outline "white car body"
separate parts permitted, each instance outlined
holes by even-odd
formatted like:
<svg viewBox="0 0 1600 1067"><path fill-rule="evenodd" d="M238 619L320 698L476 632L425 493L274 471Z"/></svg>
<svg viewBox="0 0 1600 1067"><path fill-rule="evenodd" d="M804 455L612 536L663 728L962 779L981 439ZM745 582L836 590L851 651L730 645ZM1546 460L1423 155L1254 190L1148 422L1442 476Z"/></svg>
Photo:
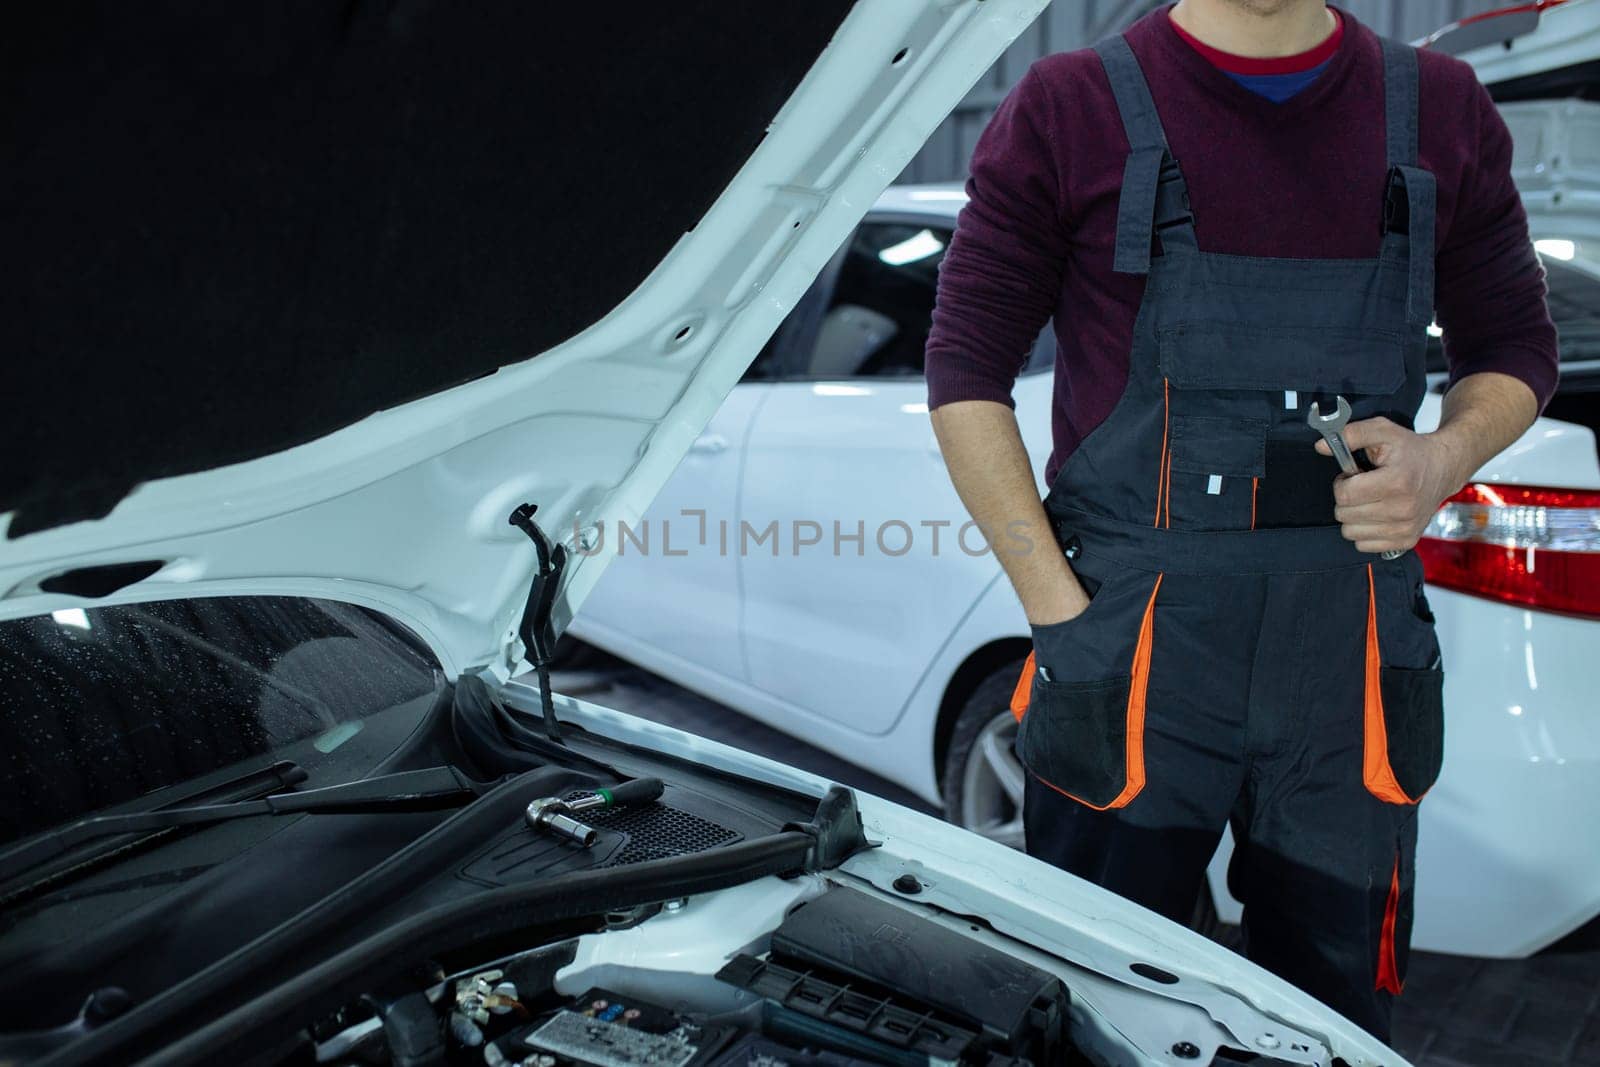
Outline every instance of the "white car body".
<svg viewBox="0 0 1600 1067"><path fill-rule="evenodd" d="M505 518L523 500L539 502L538 521L574 555L553 611L559 629L592 592L607 557L583 550L590 531L639 519L686 452L690 459L663 499L705 479L705 462L786 463L784 438L751 441L756 405L722 401L757 350L857 220L940 120L1043 7L1043 0L994 0L953 5L932 1L855 6L731 184L641 286L600 322L540 357L378 413L314 441L237 464L143 483L104 518L49 528L0 543L0 619L162 599L262 595L319 597L371 607L402 621L430 646L450 679L479 670L509 706L539 713L516 629L535 564L532 546ZM867 832L884 846L853 857L828 878L886 892L900 873L917 872L927 888L919 900L992 924L981 936L1074 979L1074 1036L1106 1063L1169 1064L1178 1032L1208 1061L1221 1044L1267 1051L1289 1063L1401 1064L1393 1051L1291 986L1187 930L1027 857L876 798L860 798ZM780 632L874 610L878 647L842 667L837 695L882 739L910 723L921 678L939 674L944 652L895 683L862 690L871 654L920 655L890 633L913 618L890 583L853 595L838 585L763 618L764 641L739 641L724 625L739 598L720 573L682 575L668 604L693 610L636 619L655 642L689 634L742 662L797 683L811 670L784 670ZM787 906L823 888L820 876L789 882L772 877L706 896L622 936L590 935L559 988L581 990L585 968L603 968L616 981L645 989L665 971L706 973L765 935ZM589 703L557 697L561 716L599 734L819 797L829 783L783 766ZM48 589L50 577L131 560L161 561L154 572L95 599ZM906 475L936 466L923 416L903 412ZM856 427L879 426L877 396L871 408L839 409L834 418ZM748 588L788 589L784 571L745 573ZM1154 962L1177 979L1165 984L1129 970L1134 961ZM853 735L848 723L820 714L841 745ZM816 649L835 647L837 631L817 631ZM762 398L774 410L811 394ZM626 558L608 590L631 580ZM987 597L998 630L1004 601ZM993 582L973 570L974 591Z"/></svg>
<svg viewBox="0 0 1600 1067"><path fill-rule="evenodd" d="M588 641L943 804L941 775L954 718L975 681L1028 652L1029 632L1021 608L992 555L968 555L956 538L968 518L945 473L927 417L926 388L920 376L750 381L737 385L645 517L645 529L669 532L675 558L626 546L570 631ZM1414 945L1422 949L1490 957L1526 956L1600 915L1600 849L1580 847L1600 819L1600 719L1595 715L1590 659L1600 644L1600 622L1510 607L1446 589L1431 591L1446 668L1447 740L1443 774L1422 806ZM1525 188L1600 188L1582 167L1597 146L1594 104L1513 104L1507 109L1519 143L1518 176ZM1600 489L1594 433L1584 426L1541 418L1522 439L1479 471L1479 481ZM1534 238L1573 268L1600 278L1600 246L1586 212L1532 194ZM958 184L894 187L879 198L867 219L950 230L966 197ZM1050 450L1051 375L1034 368L1015 383L1016 414L1039 481ZM779 527L778 556L718 540L718 522ZM1218 917L1236 923L1241 910L1224 885L1231 840L1226 838L1209 872ZM1006 745L987 745L992 774L1019 804L1023 772ZM1441 396L1430 390L1417 419L1420 430L1438 425ZM900 556L897 521L914 528L911 550ZM1568 132L1558 140L1530 135L1553 122ZM1551 155L1568 157L1552 180ZM691 620L716 619L710 634ZM888 547L874 543L887 522ZM865 544L850 540L862 523Z"/></svg>

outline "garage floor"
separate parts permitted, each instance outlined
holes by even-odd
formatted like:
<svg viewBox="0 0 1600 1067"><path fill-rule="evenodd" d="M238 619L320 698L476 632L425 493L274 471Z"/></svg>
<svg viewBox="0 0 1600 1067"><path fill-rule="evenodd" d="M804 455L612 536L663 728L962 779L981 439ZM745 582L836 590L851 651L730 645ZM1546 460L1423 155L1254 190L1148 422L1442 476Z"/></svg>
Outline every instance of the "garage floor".
<svg viewBox="0 0 1600 1067"><path fill-rule="evenodd" d="M1486 960L1421 953L1413 954L1404 994L1397 1007L1394 1046L1418 1067L1544 1067L1600 1064L1600 930L1594 924L1530 960ZM584 648L578 660L582 669L555 672L554 689L755 752L926 812L939 813L924 801L867 770L827 754L618 659Z"/></svg>

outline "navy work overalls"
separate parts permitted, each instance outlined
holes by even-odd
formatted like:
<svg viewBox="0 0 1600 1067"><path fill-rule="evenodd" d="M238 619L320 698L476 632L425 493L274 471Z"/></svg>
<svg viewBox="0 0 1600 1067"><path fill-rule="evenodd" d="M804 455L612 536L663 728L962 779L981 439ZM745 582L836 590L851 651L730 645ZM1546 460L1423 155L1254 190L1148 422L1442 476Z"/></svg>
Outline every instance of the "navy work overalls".
<svg viewBox="0 0 1600 1067"><path fill-rule="evenodd" d="M1356 551L1333 520L1335 465L1315 452L1306 409L1347 397L1358 420L1382 415L1410 427L1424 392L1425 332L1433 313L1435 178L1417 167L1417 58L1411 48L1385 41L1387 185L1372 189L1372 226L1383 234L1374 260L1292 260L1215 255L1199 249L1189 196L1136 58L1120 36L1098 46L1132 148L1121 189L1114 270L1146 277L1125 392L1113 411L1064 463L1045 502L1060 541L1092 600L1081 616L1033 631L1035 654L1018 688L1018 754L1030 773L1025 816L1028 851L1183 922L1189 920L1222 829L1231 822L1236 843L1228 884L1243 906L1249 956L1387 1040L1392 995L1401 987L1410 933L1417 802L1439 773L1443 732L1439 651L1415 553L1390 561Z"/></svg>

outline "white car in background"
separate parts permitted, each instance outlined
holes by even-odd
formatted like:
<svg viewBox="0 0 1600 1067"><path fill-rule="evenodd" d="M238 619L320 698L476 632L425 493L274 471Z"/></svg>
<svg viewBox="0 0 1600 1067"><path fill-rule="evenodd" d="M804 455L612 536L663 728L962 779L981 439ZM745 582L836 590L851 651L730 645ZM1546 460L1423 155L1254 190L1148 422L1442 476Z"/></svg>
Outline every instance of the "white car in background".
<svg viewBox="0 0 1600 1067"><path fill-rule="evenodd" d="M883 194L717 412L630 538L597 549L619 555L570 628L580 638L896 782L943 808L954 822L1020 847L1023 770L1012 752L1016 725L1006 706L1031 640L1023 614L996 561L982 550L945 472L928 420L922 361L940 259L966 195L956 184L894 187ZM1442 508L1421 545L1446 666L1447 741L1443 774L1422 806L1415 947L1495 958L1531 954L1600 915L1600 849L1591 846L1600 816L1600 726L1592 664L1600 648L1600 474L1594 430L1600 426L1600 105L1564 100L1506 104L1518 148L1517 165L1562 337L1563 385L1543 418ZM1559 9L1512 51L1497 44L1481 51L1485 81L1519 79L1570 59L1572 39L1591 40L1596 7L1587 1ZM1041 469L1049 454L1054 338L1045 331L1014 388L1026 448ZM1211 904L1222 921L1237 921L1241 910L1225 889L1228 837L1210 868ZM1437 344L1430 357L1436 378L1418 417L1420 431L1438 424L1444 358ZM1564 54L1542 65L1538 53L1554 37Z"/></svg>

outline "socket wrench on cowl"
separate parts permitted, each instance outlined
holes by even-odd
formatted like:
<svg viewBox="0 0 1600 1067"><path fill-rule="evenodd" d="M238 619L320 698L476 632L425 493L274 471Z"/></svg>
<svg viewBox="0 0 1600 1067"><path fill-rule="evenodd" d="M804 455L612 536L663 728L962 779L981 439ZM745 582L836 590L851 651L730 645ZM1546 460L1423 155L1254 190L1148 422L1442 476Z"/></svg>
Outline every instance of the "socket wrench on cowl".
<svg viewBox="0 0 1600 1067"><path fill-rule="evenodd" d="M632 779L612 789L599 789L590 794L569 800L558 797L548 797L535 800L527 806L525 816L527 823L536 830L547 832L587 848L595 843L599 833L592 827L572 816L576 813L651 802L660 797L663 791L663 782L657 778Z"/></svg>

